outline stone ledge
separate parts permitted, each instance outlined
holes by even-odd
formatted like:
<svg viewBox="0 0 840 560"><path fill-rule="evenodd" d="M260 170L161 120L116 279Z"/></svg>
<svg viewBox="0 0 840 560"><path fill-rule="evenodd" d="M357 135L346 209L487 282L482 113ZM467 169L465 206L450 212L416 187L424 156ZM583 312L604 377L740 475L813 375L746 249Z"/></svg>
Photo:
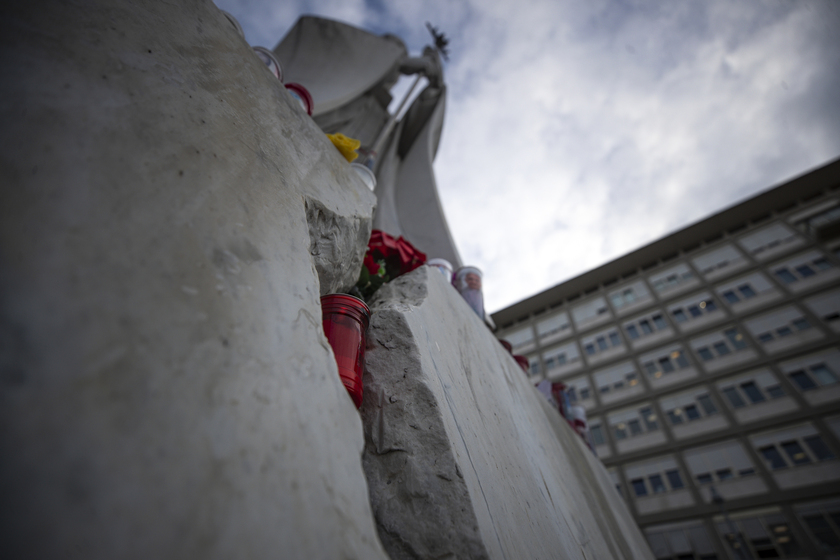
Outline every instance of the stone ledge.
<svg viewBox="0 0 840 560"><path fill-rule="evenodd" d="M556 411L549 408L514 361L445 279L423 267L384 286L373 301L362 410L366 444L363 461L381 541L392 559L442 558L545 558L652 559L647 544L604 469Z"/></svg>

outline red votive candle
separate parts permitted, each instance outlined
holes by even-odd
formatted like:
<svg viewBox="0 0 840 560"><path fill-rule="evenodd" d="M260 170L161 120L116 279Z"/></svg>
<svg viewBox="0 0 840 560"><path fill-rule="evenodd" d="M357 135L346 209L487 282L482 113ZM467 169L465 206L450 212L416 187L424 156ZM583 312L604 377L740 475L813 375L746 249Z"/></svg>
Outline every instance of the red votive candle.
<svg viewBox="0 0 840 560"><path fill-rule="evenodd" d="M513 357L523 370L526 374L530 374L530 370L529 361L527 357L520 355L513 355Z"/></svg>
<svg viewBox="0 0 840 560"><path fill-rule="evenodd" d="M323 329L335 355L340 377L357 408L361 407L363 392L362 379L364 368L365 334L370 318L370 310L362 300L346 294L332 294L321 297Z"/></svg>

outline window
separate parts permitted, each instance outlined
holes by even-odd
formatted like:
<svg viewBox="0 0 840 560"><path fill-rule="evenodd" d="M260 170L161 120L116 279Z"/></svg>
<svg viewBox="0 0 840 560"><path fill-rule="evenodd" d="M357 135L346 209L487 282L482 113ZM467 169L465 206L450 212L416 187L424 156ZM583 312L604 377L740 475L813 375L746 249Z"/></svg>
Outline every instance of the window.
<svg viewBox="0 0 840 560"><path fill-rule="evenodd" d="M822 461L834 460L835 456L831 449L827 446L815 428L810 423L797 426L790 426L772 433L766 433L749 437L773 470L789 467L796 467Z"/></svg>
<svg viewBox="0 0 840 560"><path fill-rule="evenodd" d="M802 552L791 530L789 522L779 512L756 512L751 516L745 515L739 519L726 520L721 516L715 517L715 523L719 534L724 542L728 544L733 558L796 558L802 556Z"/></svg>
<svg viewBox="0 0 840 560"><path fill-rule="evenodd" d="M640 358L644 370L650 378L659 379L664 375L688 368L691 365L685 355L685 353L682 349L676 348L665 354L665 349L655 351ZM657 354L661 357L654 358Z"/></svg>
<svg viewBox="0 0 840 560"><path fill-rule="evenodd" d="M654 495L682 489L683 487L674 457L669 455L647 459L643 461L625 465L625 475L628 480L638 481L639 491L634 492L638 498L652 494ZM640 493L643 487L645 493Z"/></svg>
<svg viewBox="0 0 840 560"><path fill-rule="evenodd" d="M568 314L564 312L540 321L536 324L537 335L542 339L546 338L553 335L567 331L571 332L571 329Z"/></svg>
<svg viewBox="0 0 840 560"><path fill-rule="evenodd" d="M585 337L583 341L585 352L590 356L609 350L612 348L619 348L622 344L621 339L616 330L609 330Z"/></svg>
<svg viewBox="0 0 840 560"><path fill-rule="evenodd" d="M819 387L828 386L838 383L838 377L828 368L826 364L821 362L808 367L807 370L803 369L793 371L788 374L791 379L801 391L807 391L815 389Z"/></svg>
<svg viewBox="0 0 840 560"><path fill-rule="evenodd" d="M768 463L771 469L774 470L782 469L787 467L787 465L775 446L770 446L764 447L759 450L764 458Z"/></svg>
<svg viewBox="0 0 840 560"><path fill-rule="evenodd" d="M644 479L635 479L631 481L631 482L635 495L639 497L648 495L647 489L645 485Z"/></svg>
<svg viewBox="0 0 840 560"><path fill-rule="evenodd" d="M803 280L816 277L828 270L834 267L823 255L820 251L809 251L808 253L802 254L788 261L781 266L775 267L774 272L775 276L783 283L789 286ZM796 286L791 286L791 289L796 289Z"/></svg>
<svg viewBox="0 0 840 560"><path fill-rule="evenodd" d="M726 468L715 471L718 479L722 481L727 480L733 478L733 474L731 469Z"/></svg>
<svg viewBox="0 0 840 560"><path fill-rule="evenodd" d="M776 331L777 335L781 338L792 334L792 330L788 327L784 326L779 328Z"/></svg>
<svg viewBox="0 0 840 560"><path fill-rule="evenodd" d="M657 330L663 330L667 328L667 325L665 321L661 315L656 315L652 317L652 319Z"/></svg>
<svg viewBox="0 0 840 560"><path fill-rule="evenodd" d="M733 245L726 245L698 256L692 260L693 265L700 271L700 273L708 278L715 278L736 270L746 265L746 261L741 253Z"/></svg>
<svg viewBox="0 0 840 560"><path fill-rule="evenodd" d="M795 282L799 279L793 275L788 269L783 267L776 270L775 275L783 282L787 284Z"/></svg>
<svg viewBox="0 0 840 560"><path fill-rule="evenodd" d="M738 290L745 300L756 296L755 292L749 284L745 284L738 286Z"/></svg>
<svg viewBox="0 0 840 560"><path fill-rule="evenodd" d="M803 317L793 321L793 326L798 330L804 330L810 328L811 326L807 319Z"/></svg>
<svg viewBox="0 0 840 560"><path fill-rule="evenodd" d="M697 349L698 355L705 361L709 361L714 359L714 355L711 352L707 347L702 347Z"/></svg>
<svg viewBox="0 0 840 560"><path fill-rule="evenodd" d="M672 489L679 489L684 487L684 485L678 470L670 470L665 473L670 485L671 485Z"/></svg>
<svg viewBox="0 0 840 560"><path fill-rule="evenodd" d="M838 381L837 377L828 369L824 363L820 363L810 367L809 369L814 377L821 386L832 385L837 383Z"/></svg>
<svg viewBox="0 0 840 560"><path fill-rule="evenodd" d="M723 342L718 342L713 344L713 347L719 356L723 356L729 354L730 350L728 346Z"/></svg>
<svg viewBox="0 0 840 560"><path fill-rule="evenodd" d="M737 303L741 300L740 299L732 290L727 290L721 294L727 302L731 304Z"/></svg>
<svg viewBox="0 0 840 560"><path fill-rule="evenodd" d="M639 334L637 328L633 325L628 325L625 329L628 334L630 338L634 340L639 338Z"/></svg>
<svg viewBox="0 0 840 560"><path fill-rule="evenodd" d="M658 430L658 425L657 418L650 407L647 407L640 409L639 413L645 425L647 431L651 431Z"/></svg>
<svg viewBox="0 0 840 560"><path fill-rule="evenodd" d="M614 433L616 440L620 440L642 436L659 429L651 406L647 405L639 408L630 408L613 412L608 415L608 421Z"/></svg>
<svg viewBox="0 0 840 560"><path fill-rule="evenodd" d="M660 400L660 405L665 412L672 425L679 425L685 422L693 422L718 413L717 409L709 395L701 390L695 389L690 391L665 397Z"/></svg>
<svg viewBox="0 0 840 560"><path fill-rule="evenodd" d="M708 394L704 394L697 397L697 399L706 414L708 415L717 414L717 409Z"/></svg>
<svg viewBox="0 0 840 560"><path fill-rule="evenodd" d="M606 301L604 297L597 297L593 299L577 305L571 309L571 314L573 322L580 328L585 328L592 325L602 323L610 317Z"/></svg>
<svg viewBox="0 0 840 560"><path fill-rule="evenodd" d="M774 336L770 333L768 331L767 333L763 333L759 335L757 337L759 341L763 344L771 341L774 340Z"/></svg>
<svg viewBox="0 0 840 560"><path fill-rule="evenodd" d="M703 485L704 484L711 484L713 481L712 475L708 473L701 473L696 476L696 478L699 484Z"/></svg>
<svg viewBox="0 0 840 560"><path fill-rule="evenodd" d="M732 387L729 387L722 390L725 396L726 396L733 408L740 408L746 406L746 404L736 390Z"/></svg>
<svg viewBox="0 0 840 560"><path fill-rule="evenodd" d="M745 349L747 346L743 339L743 335L739 332L737 328L732 328L734 329L729 329L724 332L725 336L736 350Z"/></svg>
<svg viewBox="0 0 840 560"><path fill-rule="evenodd" d="M666 492L667 490L661 475L659 474L655 474L648 477L651 487L652 491L654 494Z"/></svg>
<svg viewBox="0 0 840 560"><path fill-rule="evenodd" d="M786 395L783 389L778 385L774 385L765 388L765 390L769 395L773 399L783 397Z"/></svg>
<svg viewBox="0 0 840 560"><path fill-rule="evenodd" d="M804 232L815 236L820 237L820 231L840 220L840 207L836 206L836 201L829 201L824 203L829 206L827 210L822 210L816 214L796 221L795 225L799 229Z"/></svg>
<svg viewBox="0 0 840 560"><path fill-rule="evenodd" d="M689 284L694 280L694 276L687 264L681 264L671 268L667 269L651 276L649 280L654 289L658 292L669 291L680 286L684 287Z"/></svg>
<svg viewBox="0 0 840 560"><path fill-rule="evenodd" d="M781 443L782 448L794 465L806 464L811 462L801 445L796 441L789 441Z"/></svg>
<svg viewBox="0 0 840 560"><path fill-rule="evenodd" d="M741 389L747 396L752 403L757 403L765 401L764 396L753 381L749 381L741 384Z"/></svg>
<svg viewBox="0 0 840 560"><path fill-rule="evenodd" d="M831 551L840 548L840 540L828 521L826 517L821 514L814 514L803 516L803 520L808 528L821 546L824 551ZM840 519L835 519L835 527L840 520Z"/></svg>
<svg viewBox="0 0 840 560"><path fill-rule="evenodd" d="M689 421L700 419L701 415L695 405L687 405L685 408L685 412L687 417Z"/></svg>
<svg viewBox="0 0 840 560"><path fill-rule="evenodd" d="M739 473L753 470L754 465L744 447L735 439L700 447L694 447L685 451L684 455L687 466L693 477L701 484L708 484L716 482L722 482L736 478L736 471L739 477L744 475Z"/></svg>
<svg viewBox="0 0 840 560"><path fill-rule="evenodd" d="M803 370L799 370L790 373L789 376L794 383L798 386L800 390L805 391L818 388L817 386L807 374Z"/></svg>
<svg viewBox="0 0 840 560"><path fill-rule="evenodd" d="M679 324L685 323L705 317L718 310L717 306L713 298L707 293L701 293L669 307L669 311L674 319ZM659 316L666 327L667 325L663 317ZM656 320L656 316L652 319Z"/></svg>
<svg viewBox="0 0 840 560"><path fill-rule="evenodd" d="M829 449L819 435L808 436L802 439L810 449L817 460L820 461L834 459L835 457L833 453Z"/></svg>
<svg viewBox="0 0 840 560"><path fill-rule="evenodd" d="M594 425L590 427L590 433L593 445L596 446L604 445L606 443L601 425Z"/></svg>
<svg viewBox="0 0 840 560"><path fill-rule="evenodd" d="M774 374L767 370L759 370L735 379L725 380L719 383L718 387L732 408L737 409L750 405L754 405L763 403L770 399L785 397L785 392L779 385L778 380Z"/></svg>
<svg viewBox="0 0 840 560"><path fill-rule="evenodd" d="M807 265L801 265L797 267L796 266L796 270L802 278L806 278L812 276L816 274L812 268Z"/></svg>
<svg viewBox="0 0 840 560"><path fill-rule="evenodd" d="M639 324L643 333L643 334L648 335L646 334L651 334L653 331L648 320L643 320L639 322Z"/></svg>
<svg viewBox="0 0 840 560"><path fill-rule="evenodd" d="M833 267L833 264L828 261L824 258L820 257L812 261L817 270L822 271L826 270Z"/></svg>
<svg viewBox="0 0 840 560"><path fill-rule="evenodd" d="M787 250L797 245L802 243L803 239L783 223L777 222L773 224L756 231L746 234L739 239L739 244L758 259L763 260L771 257L779 252Z"/></svg>
<svg viewBox="0 0 840 560"><path fill-rule="evenodd" d="M609 293L609 299L616 310L626 307L638 302L650 299L647 289L642 281L638 281L631 285Z"/></svg>

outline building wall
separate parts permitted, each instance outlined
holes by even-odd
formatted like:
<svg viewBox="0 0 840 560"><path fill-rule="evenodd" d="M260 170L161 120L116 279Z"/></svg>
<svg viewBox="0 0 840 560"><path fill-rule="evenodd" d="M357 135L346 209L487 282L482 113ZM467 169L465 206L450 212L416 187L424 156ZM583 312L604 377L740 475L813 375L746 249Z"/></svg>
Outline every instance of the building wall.
<svg viewBox="0 0 840 560"><path fill-rule="evenodd" d="M560 285L494 315L499 337L512 341L515 352L529 356L533 381L547 379L568 383L572 400L586 407L595 449L647 536L657 558L840 558L840 307L840 163L834 162L582 276Z"/></svg>

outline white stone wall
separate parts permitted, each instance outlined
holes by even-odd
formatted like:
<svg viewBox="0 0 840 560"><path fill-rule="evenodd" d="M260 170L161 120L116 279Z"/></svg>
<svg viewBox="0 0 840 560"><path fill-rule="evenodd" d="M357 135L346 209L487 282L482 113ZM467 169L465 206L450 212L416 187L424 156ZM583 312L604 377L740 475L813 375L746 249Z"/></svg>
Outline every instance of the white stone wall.
<svg viewBox="0 0 840 560"><path fill-rule="evenodd" d="M386 558L376 535L360 460L364 437L359 417L338 377L335 362L322 331L317 266L329 273L322 284L353 284L369 234L374 197L325 137L270 74L211 2L22 2L4 7L0 129L0 452L3 550L5 558L162 559L302 558Z"/></svg>
<svg viewBox="0 0 840 560"><path fill-rule="evenodd" d="M366 441L364 462L380 537L391 558L481 558L646 559L653 558L642 535L601 464L566 423L537 392L518 365L442 276L423 267L384 286L375 298L366 359L365 394L362 409Z"/></svg>

